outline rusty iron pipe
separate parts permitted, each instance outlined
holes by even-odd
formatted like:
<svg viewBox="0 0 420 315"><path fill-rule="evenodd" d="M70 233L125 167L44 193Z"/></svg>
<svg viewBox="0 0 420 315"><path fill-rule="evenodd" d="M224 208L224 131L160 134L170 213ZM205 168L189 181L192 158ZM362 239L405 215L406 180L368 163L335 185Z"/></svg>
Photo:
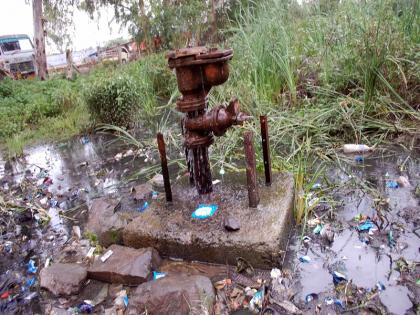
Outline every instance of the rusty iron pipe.
<svg viewBox="0 0 420 315"><path fill-rule="evenodd" d="M265 178L265 182L267 186L270 186L272 181L271 159L270 156L270 148L269 141L268 126L267 115L262 115L264 116L260 116L261 134L262 141L263 157L264 162Z"/></svg>
<svg viewBox="0 0 420 315"><path fill-rule="evenodd" d="M158 149L159 151L161 162L162 173L164 181L164 184L166 199L167 202L172 202L172 194L170 182L169 172L167 162L166 150L165 145L164 139L162 133L158 133L157 136Z"/></svg>
<svg viewBox="0 0 420 315"><path fill-rule="evenodd" d="M258 206L260 200L257 183L256 167L256 163L255 152L253 142L253 131L245 131L244 134L244 149L246 166L247 184L248 191L249 207L254 208Z"/></svg>

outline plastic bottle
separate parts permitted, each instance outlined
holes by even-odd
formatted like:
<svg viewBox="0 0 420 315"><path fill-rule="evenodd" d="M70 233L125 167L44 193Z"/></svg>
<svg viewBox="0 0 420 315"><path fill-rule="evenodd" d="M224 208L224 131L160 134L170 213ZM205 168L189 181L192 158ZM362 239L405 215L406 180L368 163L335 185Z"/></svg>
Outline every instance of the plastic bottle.
<svg viewBox="0 0 420 315"><path fill-rule="evenodd" d="M368 152L373 150L372 148L366 145L362 144L345 144L343 147L344 154L345 153L359 153Z"/></svg>

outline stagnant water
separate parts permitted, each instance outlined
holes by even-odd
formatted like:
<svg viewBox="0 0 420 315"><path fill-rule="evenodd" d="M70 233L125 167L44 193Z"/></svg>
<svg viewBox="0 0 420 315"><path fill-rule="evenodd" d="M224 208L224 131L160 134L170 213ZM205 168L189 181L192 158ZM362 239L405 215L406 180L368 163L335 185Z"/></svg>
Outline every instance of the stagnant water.
<svg viewBox="0 0 420 315"><path fill-rule="evenodd" d="M313 211L303 232L297 229L291 237L282 269L289 271L292 284L290 298L308 314L314 314L319 303L323 305L322 312L334 314L336 309L324 304L324 298L335 296L335 289L330 273L337 271L344 273L358 287L370 290L380 283L386 287L380 294L380 300L390 313L401 314L413 311L414 304L419 303L419 284L410 285L401 280L400 273L396 269L398 260L402 257L409 262L419 262L420 234L418 223L419 198L414 191L420 180L420 154L418 150L407 151L400 148L389 147L361 157L342 156L340 166L332 163L326 167L325 176L317 180L321 188L315 187L309 199L321 201ZM145 180L141 179L127 184L125 180L138 171L155 165L157 157L146 154L135 156L125 148L104 145L108 139L101 137L93 137L88 140L76 139L67 143L37 146L26 151L25 158L12 162L0 161L1 190L7 192L15 183L21 183L25 177L35 177L45 169L53 183L47 188L57 200L57 207L47 207L51 220L47 228L37 223L23 232L31 240L19 249L26 255L7 255L0 259L0 273L13 271L24 272L25 264L32 257L37 257L38 261L44 261L69 240L71 225L84 225L87 217L87 205L92 198L108 194L123 196L128 195L132 186ZM168 262L163 268L167 271L189 270L190 273L212 275L225 273L226 266L215 267L197 263ZM355 217L360 214L368 216L378 222L378 196L387 199L387 204L381 211L381 218L386 222L377 230L373 229L371 234L358 231ZM330 224L334 237L332 242L326 242L323 237L313 232L318 222L312 223L317 216L322 224ZM388 188L388 183L401 175L405 175L411 183L411 187ZM130 198L122 198L121 211L135 211L136 206ZM32 305L29 312L39 312L48 302L43 295L41 299L34 302L39 307ZM305 298L312 293L319 295L319 302L305 304ZM6 233L1 240L2 244L13 239ZM310 256L310 262L302 262L298 259L303 256ZM389 244L389 230L393 233L393 243ZM419 277L417 269L414 276ZM305 242L300 241L306 235Z"/></svg>

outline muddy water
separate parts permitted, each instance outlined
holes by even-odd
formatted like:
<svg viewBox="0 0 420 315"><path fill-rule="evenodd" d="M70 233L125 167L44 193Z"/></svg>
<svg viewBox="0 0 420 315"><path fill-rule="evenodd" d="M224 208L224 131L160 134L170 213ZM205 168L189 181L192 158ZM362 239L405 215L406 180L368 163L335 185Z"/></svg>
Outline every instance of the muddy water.
<svg viewBox="0 0 420 315"><path fill-rule="evenodd" d="M299 298L304 300L307 295L313 293L323 293L323 296L335 296L332 272L337 271L343 273L358 287L372 290L378 283L382 283L386 289L380 293L380 301L392 314L405 314L413 307L413 303L420 303L418 288L411 291L401 282L400 274L397 270L397 260L402 257L409 261L420 262L420 248L419 227L414 223L419 217L419 197L415 195L415 189L420 181L420 156L418 151L408 152L390 148L385 151L365 156L362 163L354 161L355 156L343 156L341 168L333 166L327 169L327 180L319 180L323 188L334 187L322 196L332 197L338 204L331 210L325 211L326 202L320 207L315 208L314 215L321 218L323 222L331 224L335 233L334 241L330 244L325 242L320 236L313 233L314 226L309 226L304 234L313 239L304 245L295 238L292 248L297 252L291 252L294 267L300 278ZM381 222L378 210L385 221L379 230L376 226L370 233L357 231L356 215L361 214L371 217L374 222ZM412 187L387 188L387 183L396 179L401 175L407 176ZM388 201L387 206L379 206L376 202L379 195ZM312 260L308 263L302 263L297 258L307 254ZM389 235L391 230L396 243L390 246ZM408 215L406 209L414 209ZM314 309L309 306L309 314ZM399 167L404 163L403 171ZM314 192L319 196L323 194Z"/></svg>
<svg viewBox="0 0 420 315"><path fill-rule="evenodd" d="M415 286L408 286L396 269L397 260L402 256L408 261L419 262L419 231L415 222L418 211L408 213L406 209L418 207L419 199L415 194L415 187L420 181L420 153L416 151L409 152L390 148L371 155L365 155L362 163L355 161L354 156L343 156L339 168L336 164L328 166L325 178L318 179L323 191L313 190L314 197L320 197L323 202L314 210L313 215L320 218L324 224L331 224L335 235L332 243L325 242L321 236L313 233L314 226L308 226L303 234L311 238L310 242L302 243L299 232L292 236L283 268L290 270L295 287L294 302L307 314L314 314L316 305L321 305L323 310L332 314L338 309L324 304L323 298L336 295L331 273L337 271L343 273L358 287L371 290L380 282L386 287L379 295L381 303L393 314L404 314L412 309L414 303L418 303L419 293ZM25 264L30 257L38 257L39 266L59 247L66 243L70 236L69 230L72 225L83 225L86 219L86 204L93 198L107 194L118 196L127 195L133 185L143 180L126 184L125 180L140 169L153 166L153 157L131 155L116 159L117 154L127 152L127 148L119 146L106 146L107 138L93 137L86 143L78 139L63 144L38 146L27 151L24 159L11 163L0 160L0 176L3 190L7 191L13 185L21 182L26 177L35 178L44 169L53 181L49 189L58 200L58 206L47 209L51 219L47 228L37 225L28 232L28 237L34 240L33 247L27 256L17 258L14 262L1 263L1 272L11 269L23 272ZM180 272L206 275L210 277L224 276L227 267L204 264L166 261L161 270L172 274ZM388 200L388 205L380 211L385 222L371 234L358 232L354 217L360 213L379 223L377 199L379 195ZM387 182L397 179L401 175L407 175L413 187L405 188L387 188ZM121 211L134 211L136 205L128 198L122 198ZM306 295L316 293L321 297L317 303L305 303ZM388 235L392 229L395 245L389 246ZM311 262L303 263L298 260L304 254L311 258ZM404 169L401 173L399 166L404 163Z"/></svg>

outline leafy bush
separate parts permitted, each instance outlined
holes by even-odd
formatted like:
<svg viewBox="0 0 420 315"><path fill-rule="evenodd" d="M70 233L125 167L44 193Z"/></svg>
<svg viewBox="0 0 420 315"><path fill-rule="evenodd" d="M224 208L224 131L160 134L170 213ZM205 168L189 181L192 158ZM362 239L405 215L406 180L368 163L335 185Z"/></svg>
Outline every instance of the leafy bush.
<svg viewBox="0 0 420 315"><path fill-rule="evenodd" d="M94 119L102 123L118 125L119 126L127 126L132 122L139 105L139 95L137 86L133 78L127 75L120 74L110 78L104 78L93 81L91 85L87 86L85 93L85 97L88 109Z"/></svg>

